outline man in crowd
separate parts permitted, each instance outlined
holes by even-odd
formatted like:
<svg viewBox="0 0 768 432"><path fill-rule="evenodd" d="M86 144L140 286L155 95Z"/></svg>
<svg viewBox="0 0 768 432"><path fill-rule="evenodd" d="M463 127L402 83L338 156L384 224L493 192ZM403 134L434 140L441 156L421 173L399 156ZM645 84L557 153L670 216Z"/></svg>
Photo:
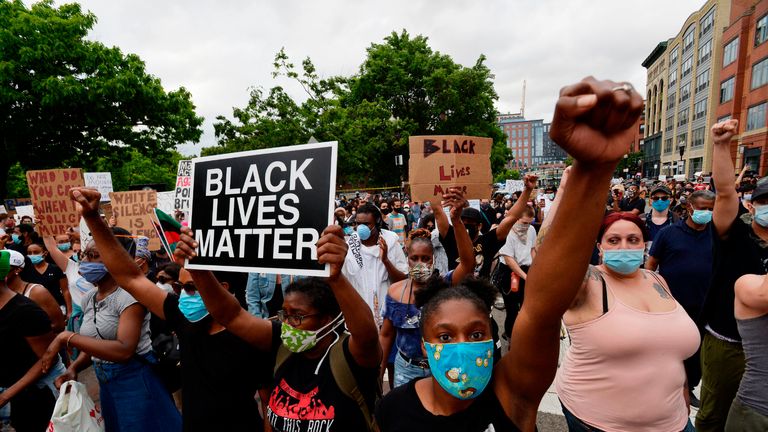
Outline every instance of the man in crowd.
<svg viewBox="0 0 768 432"><path fill-rule="evenodd" d="M401 248L404 247L406 237L408 229L407 228L407 220L403 213L402 205L402 201L396 198L391 201L390 205L392 211L387 214L385 220L389 230L397 234L399 243Z"/></svg>
<svg viewBox="0 0 768 432"><path fill-rule="evenodd" d="M651 190L651 211L646 216L645 220L649 233L650 243L647 248L650 248L655 240L659 232L664 228L671 225L680 219L670 209L672 193L664 184L660 184Z"/></svg>

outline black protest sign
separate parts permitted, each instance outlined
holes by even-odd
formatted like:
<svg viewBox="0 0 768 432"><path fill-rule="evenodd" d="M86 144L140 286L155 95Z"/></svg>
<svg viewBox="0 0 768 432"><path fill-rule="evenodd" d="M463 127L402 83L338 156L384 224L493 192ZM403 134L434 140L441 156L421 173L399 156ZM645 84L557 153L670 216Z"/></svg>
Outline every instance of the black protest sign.
<svg viewBox="0 0 768 432"><path fill-rule="evenodd" d="M197 158L192 160L192 184L190 226L199 245L196 257L188 262L187 269L277 273L313 276L328 276L329 268L317 262L316 242L333 217L337 154L337 142L291 146Z"/></svg>

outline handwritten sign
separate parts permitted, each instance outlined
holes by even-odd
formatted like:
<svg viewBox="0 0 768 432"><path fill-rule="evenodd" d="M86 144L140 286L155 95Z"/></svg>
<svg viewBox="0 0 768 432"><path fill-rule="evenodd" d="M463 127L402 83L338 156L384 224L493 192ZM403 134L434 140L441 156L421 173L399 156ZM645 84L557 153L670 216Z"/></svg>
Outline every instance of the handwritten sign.
<svg viewBox="0 0 768 432"><path fill-rule="evenodd" d="M101 201L104 202L109 200L109 193L113 192L113 186L111 174L110 172L94 172L92 173L85 173L84 176L85 185L88 187L97 189L101 194Z"/></svg>
<svg viewBox="0 0 768 432"><path fill-rule="evenodd" d="M524 181L522 180L506 180L505 185L504 191L508 193L512 193L525 190L524 189Z"/></svg>
<svg viewBox="0 0 768 432"><path fill-rule="evenodd" d="M191 208L191 196L192 174L192 160L181 160L178 165L176 186L175 193L175 198L173 208L184 213L184 219L188 221ZM173 211L165 213L173 214Z"/></svg>
<svg viewBox="0 0 768 432"><path fill-rule="evenodd" d="M172 215L174 214L175 191L168 191L166 192L157 192L157 208L167 214Z"/></svg>
<svg viewBox="0 0 768 432"><path fill-rule="evenodd" d="M409 141L410 152L409 169L409 182L411 186L411 196L414 201L422 202L424 201L439 202L442 195L448 187L461 187L467 199L488 199L492 190L491 181L490 151L493 143L491 138L445 135L447 136L410 136Z"/></svg>
<svg viewBox="0 0 768 432"><path fill-rule="evenodd" d="M37 170L26 172L27 180L35 215L38 221L36 228L41 236L52 236L65 234L70 227L78 226L79 216L75 206L75 202L69 198L68 193L71 188L84 186L84 182L82 170L77 168L69 169Z"/></svg>
<svg viewBox="0 0 768 432"><path fill-rule="evenodd" d="M116 220L117 226L125 229L137 236L144 236L150 239L149 246L151 250L157 250L161 248L161 243L156 231L151 222L151 213L157 204L157 192L153 190L136 190L138 191L118 192L110 193L110 197L112 206L112 214Z"/></svg>

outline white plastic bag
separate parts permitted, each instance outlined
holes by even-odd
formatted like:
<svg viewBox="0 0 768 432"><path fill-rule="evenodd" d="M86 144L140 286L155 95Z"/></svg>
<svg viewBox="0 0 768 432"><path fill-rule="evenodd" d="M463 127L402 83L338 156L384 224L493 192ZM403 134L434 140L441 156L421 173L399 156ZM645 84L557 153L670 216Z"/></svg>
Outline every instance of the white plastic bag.
<svg viewBox="0 0 768 432"><path fill-rule="evenodd" d="M105 430L103 417L100 412L95 406L93 401L88 395L84 384L74 381L67 381L60 387L60 394L55 405L48 429L48 432L104 432Z"/></svg>

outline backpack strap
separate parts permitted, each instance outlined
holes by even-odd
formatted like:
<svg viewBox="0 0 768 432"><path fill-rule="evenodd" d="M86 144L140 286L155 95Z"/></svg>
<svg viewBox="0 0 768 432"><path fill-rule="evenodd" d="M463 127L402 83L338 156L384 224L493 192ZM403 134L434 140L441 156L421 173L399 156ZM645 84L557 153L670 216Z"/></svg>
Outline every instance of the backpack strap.
<svg viewBox="0 0 768 432"><path fill-rule="evenodd" d="M374 420L370 409L363 395L358 386L344 352L344 342L349 339L349 334L344 333L339 342L334 345L331 349L330 356L330 364L332 373L337 385L343 394L355 401L359 407L368 426L371 431L376 430ZM377 397L380 396L381 389L378 389Z"/></svg>

